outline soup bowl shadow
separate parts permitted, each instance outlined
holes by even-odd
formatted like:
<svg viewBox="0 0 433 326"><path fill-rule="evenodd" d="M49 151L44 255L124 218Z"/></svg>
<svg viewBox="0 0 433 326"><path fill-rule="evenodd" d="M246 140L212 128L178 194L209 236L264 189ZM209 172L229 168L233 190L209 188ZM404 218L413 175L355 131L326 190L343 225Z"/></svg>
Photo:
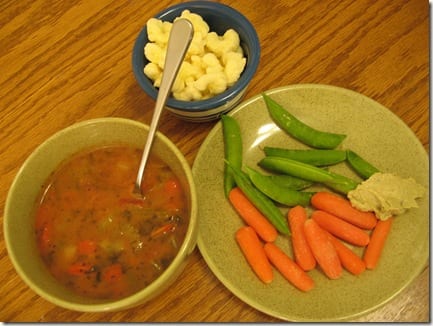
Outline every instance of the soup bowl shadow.
<svg viewBox="0 0 433 326"><path fill-rule="evenodd" d="M18 274L31 289L46 300L61 307L72 310L86 312L116 311L134 307L146 302L160 294L170 286L182 272L186 264L188 257L195 248L197 237L197 213L196 192L190 166L181 152L166 136L157 131L152 151L168 164L179 179L187 196L189 211L189 223L185 238L175 258L163 273L154 281L133 295L120 299L108 300L87 298L76 294L59 283L50 273L40 257L37 247L35 233L34 212L36 201L44 183L51 173L58 167L61 162L76 153L89 148L111 145L128 145L143 148L149 130L148 126L135 121L121 118L101 118L80 122L70 126L56 133L39 146L27 159L19 170L9 190L4 211L4 233L7 250L10 258Z"/></svg>

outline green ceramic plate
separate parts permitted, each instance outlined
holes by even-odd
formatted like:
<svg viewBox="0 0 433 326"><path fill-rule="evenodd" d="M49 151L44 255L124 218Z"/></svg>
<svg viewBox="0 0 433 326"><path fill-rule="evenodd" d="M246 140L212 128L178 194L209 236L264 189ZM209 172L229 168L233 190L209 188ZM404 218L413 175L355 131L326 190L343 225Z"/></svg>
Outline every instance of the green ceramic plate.
<svg viewBox="0 0 433 326"><path fill-rule="evenodd" d="M232 293L251 306L269 315L288 321L333 321L354 319L383 305L403 290L423 269L428 262L429 239L429 227L428 192L419 202L419 207L399 216L395 221L378 267L373 271L366 271L359 276L354 276L345 271L343 277L337 280L330 280L318 269L309 272L316 285L312 291L305 293L298 291L275 270L274 281L269 285L262 284L248 266L234 239L235 232L243 223L224 196L223 187L224 150L221 123L218 122L203 143L193 166L193 175L197 186L199 214L199 231L198 246L206 262L214 274ZM340 148L351 148L384 172L392 172L404 177L412 177L428 189L428 156L420 142L409 128L389 110L371 99L349 90L330 86L305 84L272 89L267 93L305 123L322 130L348 134ZM304 148L304 146L277 128L270 118L262 97L258 95L242 104L230 113L240 123L244 149L244 163L253 166L263 157L262 147L266 145L293 148ZM330 170L355 178L354 173L342 162ZM280 235L276 243L291 255L290 238ZM358 249L360 256L363 251Z"/></svg>

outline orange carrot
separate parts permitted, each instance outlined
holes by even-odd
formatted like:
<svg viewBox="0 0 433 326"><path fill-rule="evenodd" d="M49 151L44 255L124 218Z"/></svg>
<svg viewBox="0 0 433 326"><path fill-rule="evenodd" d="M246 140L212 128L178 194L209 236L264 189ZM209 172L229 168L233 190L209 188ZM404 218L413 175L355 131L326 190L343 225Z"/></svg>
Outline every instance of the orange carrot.
<svg viewBox="0 0 433 326"><path fill-rule="evenodd" d="M268 242L272 242L276 239L278 234L276 229L268 220L251 202L237 186L230 191L229 195L229 199L235 209L245 222L254 229L257 233L264 241Z"/></svg>
<svg viewBox="0 0 433 326"><path fill-rule="evenodd" d="M342 276L342 266L339 258L334 246L324 230L312 219L307 219L304 224L304 230L307 241L317 262L327 277L331 279L336 279Z"/></svg>
<svg viewBox="0 0 433 326"><path fill-rule="evenodd" d="M97 246L95 242L91 240L83 240L79 242L77 248L78 254L85 255L90 255L95 253L97 248Z"/></svg>
<svg viewBox="0 0 433 326"><path fill-rule="evenodd" d="M248 226L244 226L237 231L235 236L236 240L240 247L246 259L250 265L253 270L262 282L267 283L265 284L272 282L273 278L273 273L271 265L265 253L263 246L258 237L256 231L252 227Z"/></svg>
<svg viewBox="0 0 433 326"><path fill-rule="evenodd" d="M304 230L304 224L307 219L307 213L305 208L299 205L293 207L289 210L287 215L290 228L292 234L291 238L295 261L304 271L308 271L314 269L316 265L316 261L312 252L306 240Z"/></svg>
<svg viewBox="0 0 433 326"><path fill-rule="evenodd" d="M165 182L164 186L164 190L168 197L169 196L178 196L182 194L182 189L180 183L177 179L176 179L173 178L166 181Z"/></svg>
<svg viewBox="0 0 433 326"><path fill-rule="evenodd" d="M163 225L153 230L152 231L150 235L151 238L155 238L161 236L170 232L173 232L176 228L176 223L174 222L170 222L168 223Z"/></svg>
<svg viewBox="0 0 433 326"><path fill-rule="evenodd" d="M117 263L116 263L102 269L101 276L102 274L102 279L107 282L113 282L117 281L121 278L123 273L121 264Z"/></svg>
<svg viewBox="0 0 433 326"><path fill-rule="evenodd" d="M311 199L311 204L316 208L325 211L361 228L370 230L373 229L377 222L377 219L374 213L370 212L364 212L359 210L355 208L351 205L350 201L335 194L327 192L322 191L314 194Z"/></svg>
<svg viewBox="0 0 433 326"><path fill-rule="evenodd" d="M335 248L337 252L339 258L344 268L353 274L358 275L365 271L366 267L364 261L338 239L328 232L327 234Z"/></svg>
<svg viewBox="0 0 433 326"><path fill-rule="evenodd" d="M391 217L386 220L379 220L371 235L370 242L365 251L363 258L367 269L373 269L376 267L379 260L389 233L394 219L395 218Z"/></svg>
<svg viewBox="0 0 433 326"><path fill-rule="evenodd" d="M286 279L292 284L299 289L306 292L310 290L314 287L314 282L312 278L288 256L278 247L273 243L266 243L264 246L265 253L271 262Z"/></svg>
<svg viewBox="0 0 433 326"><path fill-rule="evenodd" d="M78 262L71 264L68 268L68 272L70 275L79 276L85 275L85 274L90 272L93 270L93 266L89 263L83 262Z"/></svg>
<svg viewBox="0 0 433 326"><path fill-rule="evenodd" d="M311 214L311 218L315 220L318 225L335 236L347 242L357 246L365 246L369 243L370 239L368 234L364 230L337 217L324 211L316 210Z"/></svg>

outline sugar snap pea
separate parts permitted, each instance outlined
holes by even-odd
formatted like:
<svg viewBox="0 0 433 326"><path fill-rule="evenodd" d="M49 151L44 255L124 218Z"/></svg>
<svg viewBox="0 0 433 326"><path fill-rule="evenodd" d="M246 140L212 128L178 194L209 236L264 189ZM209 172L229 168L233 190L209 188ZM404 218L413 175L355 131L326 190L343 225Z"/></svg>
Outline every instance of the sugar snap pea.
<svg viewBox="0 0 433 326"><path fill-rule="evenodd" d="M256 188L251 182L248 176L240 169L231 165L229 162L226 162L229 170L232 174L234 178L237 185L258 210L264 214L275 227L278 231L284 234L290 235L290 233L287 222L279 208L267 197Z"/></svg>
<svg viewBox="0 0 433 326"><path fill-rule="evenodd" d="M246 167L246 171L250 179L255 186L259 190L273 200L281 204L286 205L292 207L298 205L305 206L309 205L313 192L303 192L283 187L275 183L270 179L266 176L255 170L249 167Z"/></svg>
<svg viewBox="0 0 433 326"><path fill-rule="evenodd" d="M275 172L284 173L300 178L315 182L321 183L336 191L346 194L349 191L355 189L358 184L358 182L346 177L320 168L309 164L281 157L267 156L258 162L261 167Z"/></svg>
<svg viewBox="0 0 433 326"><path fill-rule="evenodd" d="M379 172L379 170L356 153L355 152L351 150L347 150L347 160L354 171L360 175L363 179L367 179L372 175L375 173Z"/></svg>
<svg viewBox="0 0 433 326"><path fill-rule="evenodd" d="M346 159L346 151L342 150L330 149L291 149L276 147L265 146L264 149L265 155L270 156L276 156L283 157L306 163L317 166L324 166L336 164L342 162Z"/></svg>
<svg viewBox="0 0 433 326"><path fill-rule="evenodd" d="M225 160L237 168L241 168L242 164L242 139L239 124L232 116L222 115L221 118L223 134L224 148L225 156ZM234 176L228 171L227 164L224 167L224 192L226 197L228 197L230 191L235 185Z"/></svg>
<svg viewBox="0 0 433 326"><path fill-rule="evenodd" d="M284 187L295 190L301 190L311 186L313 182L303 179L291 176L289 175L280 174L276 175L271 175L265 176L270 179L276 184L282 187Z"/></svg>
<svg viewBox="0 0 433 326"><path fill-rule="evenodd" d="M279 104L267 95L264 92L262 95L264 99L270 115L276 124L290 135L305 144L315 148L328 149L335 149L346 137L346 135L321 131L311 127L299 120L285 109Z"/></svg>

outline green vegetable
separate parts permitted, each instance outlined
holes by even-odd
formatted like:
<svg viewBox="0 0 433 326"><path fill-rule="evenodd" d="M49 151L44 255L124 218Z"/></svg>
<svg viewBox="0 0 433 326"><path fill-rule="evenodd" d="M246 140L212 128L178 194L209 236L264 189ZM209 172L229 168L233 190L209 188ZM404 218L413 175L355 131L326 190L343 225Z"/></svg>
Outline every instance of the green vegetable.
<svg viewBox="0 0 433 326"><path fill-rule="evenodd" d="M265 176L268 178L277 185L295 190L301 190L306 188L312 185L314 183L313 182L303 179L295 177L288 175L281 174L279 175L273 175Z"/></svg>
<svg viewBox="0 0 433 326"><path fill-rule="evenodd" d="M355 189L358 184L357 182L346 177L320 168L309 164L285 158L279 157L267 156L258 163L262 167L276 172L288 174L300 178L314 182L321 183L338 192L346 194L351 190Z"/></svg>
<svg viewBox="0 0 433 326"><path fill-rule="evenodd" d="M251 182L248 176L240 169L231 165L228 161L226 163L230 172L233 176L237 185L258 210L266 216L279 232L290 235L288 224L282 213L276 205L266 196L257 189Z"/></svg>
<svg viewBox="0 0 433 326"><path fill-rule="evenodd" d="M309 205L313 192L303 192L283 187L275 183L268 177L251 168L247 167L246 169L249 177L252 182L256 187L259 190L270 198L279 203L289 206L294 206L298 205L305 206Z"/></svg>
<svg viewBox="0 0 433 326"><path fill-rule="evenodd" d="M242 140L241 133L239 125L236 120L232 117L226 115L222 115L221 118L223 134L224 145L225 155L225 160L235 167L240 169L242 165ZM225 165L224 170L224 192L227 199L231 189L235 186L235 182L232 174L228 170L227 165Z"/></svg>
<svg viewBox="0 0 433 326"><path fill-rule="evenodd" d="M317 166L324 166L331 165L342 162L346 160L346 151L342 150L320 149L288 149L284 148L272 147L265 146L264 151L266 156L276 156L283 157L306 163Z"/></svg>
<svg viewBox="0 0 433 326"><path fill-rule="evenodd" d="M367 179L372 175L375 173L380 172L378 169L365 160L353 151L351 150L347 150L347 160L354 171L360 175L363 179Z"/></svg>
<svg viewBox="0 0 433 326"><path fill-rule="evenodd" d="M315 148L328 149L334 149L345 139L346 135L342 134L338 134L320 131L309 126L300 121L267 95L263 93L262 95L264 99L271 117L280 128L287 132L287 133L305 144Z"/></svg>

